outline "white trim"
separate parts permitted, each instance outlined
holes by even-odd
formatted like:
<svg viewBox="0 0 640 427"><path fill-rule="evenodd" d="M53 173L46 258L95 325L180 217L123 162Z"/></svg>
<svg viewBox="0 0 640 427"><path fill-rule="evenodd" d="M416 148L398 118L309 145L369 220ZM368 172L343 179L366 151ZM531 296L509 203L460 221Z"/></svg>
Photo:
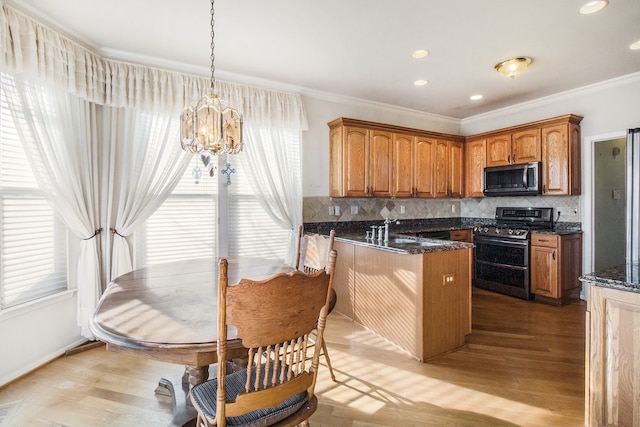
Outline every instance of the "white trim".
<svg viewBox="0 0 640 427"><path fill-rule="evenodd" d="M67 351L80 345L87 341L87 339L81 336L79 339L61 349L55 351L26 366L24 366L20 369L0 379L0 388L7 384L30 372L35 370L57 358L62 355Z"/></svg>
<svg viewBox="0 0 640 427"><path fill-rule="evenodd" d="M0 323L15 317L25 315L31 312L40 310L43 308L71 298L76 296L77 290L75 289L69 289L64 291L28 302L2 310L0 310Z"/></svg>
<svg viewBox="0 0 640 427"><path fill-rule="evenodd" d="M584 137L583 149L582 170L582 195L584 198L581 208L582 227L584 232L583 237L583 271L585 274L593 271L595 249L593 241L595 222L593 217L594 207L594 189L595 185L594 166L594 151L596 142L613 139L626 138L627 132L626 130L611 133Z"/></svg>

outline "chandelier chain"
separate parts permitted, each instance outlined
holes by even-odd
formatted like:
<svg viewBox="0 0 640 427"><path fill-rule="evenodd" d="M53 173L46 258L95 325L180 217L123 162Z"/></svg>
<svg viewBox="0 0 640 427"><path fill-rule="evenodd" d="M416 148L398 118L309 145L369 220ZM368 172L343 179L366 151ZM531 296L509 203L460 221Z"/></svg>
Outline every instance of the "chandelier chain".
<svg viewBox="0 0 640 427"><path fill-rule="evenodd" d="M210 12L211 18L210 20L211 32L210 31L211 42L210 46L211 50L210 58L211 62L211 90L213 94L215 90L215 76L214 78L215 66L214 64L215 56L214 50L215 46L214 38L215 34L214 27L215 22L214 17L214 0L211 0L211 8Z"/></svg>

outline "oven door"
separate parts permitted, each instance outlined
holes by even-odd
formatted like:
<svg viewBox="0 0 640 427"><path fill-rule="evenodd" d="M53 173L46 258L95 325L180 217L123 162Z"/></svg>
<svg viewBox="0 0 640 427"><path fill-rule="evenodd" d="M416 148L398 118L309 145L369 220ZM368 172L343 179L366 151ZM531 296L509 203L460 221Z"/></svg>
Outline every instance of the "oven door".
<svg viewBox="0 0 640 427"><path fill-rule="evenodd" d="M529 280L529 251L530 245L528 239L522 240L482 235L474 235L474 269L473 284L477 287L525 299L531 299Z"/></svg>

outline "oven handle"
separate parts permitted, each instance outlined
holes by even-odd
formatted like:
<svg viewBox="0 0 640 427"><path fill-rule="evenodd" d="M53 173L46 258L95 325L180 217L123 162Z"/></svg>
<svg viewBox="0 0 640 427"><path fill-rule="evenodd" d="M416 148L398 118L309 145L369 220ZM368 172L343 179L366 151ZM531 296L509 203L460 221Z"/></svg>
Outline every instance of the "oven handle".
<svg viewBox="0 0 640 427"><path fill-rule="evenodd" d="M482 235L474 235L474 243L478 244L481 243L486 243L510 247L517 247L528 246L528 239L520 240L511 240L496 238L489 237Z"/></svg>

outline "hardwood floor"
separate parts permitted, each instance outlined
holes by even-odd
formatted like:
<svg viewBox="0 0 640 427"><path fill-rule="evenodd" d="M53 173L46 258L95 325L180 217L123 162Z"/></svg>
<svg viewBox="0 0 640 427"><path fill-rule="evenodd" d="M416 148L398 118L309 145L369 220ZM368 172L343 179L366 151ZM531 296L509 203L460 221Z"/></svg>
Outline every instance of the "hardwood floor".
<svg viewBox="0 0 640 427"><path fill-rule="evenodd" d="M311 427L462 426L584 426L584 302L558 307L523 301L474 288L473 301L473 333L468 336L465 347L426 364L421 364L391 344L335 313L329 316L326 337L337 382L331 382L327 368L322 368L316 388L321 406L311 419ZM63 357L0 389L0 426L166 426L172 420L169 398L153 395L158 379L168 372L181 373L181 366L107 352L102 347Z"/></svg>

